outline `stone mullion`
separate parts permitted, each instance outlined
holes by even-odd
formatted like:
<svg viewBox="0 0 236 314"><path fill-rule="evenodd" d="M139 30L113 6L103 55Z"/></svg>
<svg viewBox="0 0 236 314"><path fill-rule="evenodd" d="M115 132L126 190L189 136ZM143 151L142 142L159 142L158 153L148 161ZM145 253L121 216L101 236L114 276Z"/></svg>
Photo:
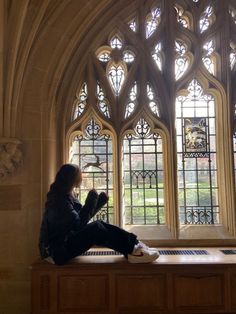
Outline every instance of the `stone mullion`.
<svg viewBox="0 0 236 314"><path fill-rule="evenodd" d="M148 62L146 60L145 48L144 50L146 38L145 37L145 26L146 10L144 4L140 7L139 14L140 28L139 30L142 48L143 48L140 52L140 67L137 73L138 73L138 99L138 106L137 111L141 108L145 108L147 104L147 89L146 64L144 63Z"/></svg>
<svg viewBox="0 0 236 314"><path fill-rule="evenodd" d="M170 143L166 143L169 149L170 156L168 161L167 176L166 189L168 190L168 194L167 222L168 226L171 230L173 237L178 237L178 220L177 193L178 186L177 181L177 151L176 142L175 119L175 99L176 95L175 78L175 42L177 26L177 23L174 10L174 0L164 1L164 11L166 24L164 36L162 39L164 43L165 62L163 69L163 75L166 83L168 87L168 103L167 105L168 109L166 112L167 116L164 117L165 121L167 121L170 134Z"/></svg>
<svg viewBox="0 0 236 314"><path fill-rule="evenodd" d="M221 72L221 83L224 87L225 93L225 98L222 110L222 120L223 128L218 128L218 131L223 133L223 149L219 150L220 158L223 163L219 170L226 184L221 185L221 190L219 191L220 197L224 201L223 215L222 219L225 226L231 234L236 235L235 225L236 221L235 210L234 212L235 203L234 190L235 192L234 171L234 162L233 157L232 136L233 123L232 106L232 98L231 77L229 56L230 50L230 29L229 0L218 1L219 10L223 23L221 23L220 34L220 44Z"/></svg>
<svg viewBox="0 0 236 314"><path fill-rule="evenodd" d="M229 2L230 1L226 0L224 2L220 2L220 6L222 6L222 10L220 12L223 10L224 14L224 18L223 16L222 19L225 23L221 23L220 32L220 39L221 47L220 51L221 61L221 81L225 87L229 106L229 113L231 120L231 125L233 125L233 116L234 111L233 96L233 91L231 81L231 72L229 54L230 56L230 20L231 18L229 12Z"/></svg>
<svg viewBox="0 0 236 314"><path fill-rule="evenodd" d="M131 67L127 75L126 81L122 89L122 92L119 98L119 108L120 122L119 129L121 129L123 125L124 120L124 116L126 108L126 105L129 93L136 79L136 75L137 69L140 63L140 58L141 57L137 56Z"/></svg>
<svg viewBox="0 0 236 314"><path fill-rule="evenodd" d="M87 71L87 75L86 79L88 87L88 99L87 101L89 106L93 106L96 111L98 110L97 106L96 91L96 84L97 86L96 77L94 71L92 60L90 57L88 61Z"/></svg>

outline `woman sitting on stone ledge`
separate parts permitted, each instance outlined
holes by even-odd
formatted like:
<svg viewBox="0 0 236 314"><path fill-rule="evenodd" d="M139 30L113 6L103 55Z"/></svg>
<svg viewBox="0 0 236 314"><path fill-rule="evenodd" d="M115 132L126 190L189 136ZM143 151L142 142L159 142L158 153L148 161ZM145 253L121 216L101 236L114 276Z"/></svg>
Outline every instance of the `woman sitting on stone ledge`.
<svg viewBox="0 0 236 314"><path fill-rule="evenodd" d="M56 176L54 183L51 184L46 203L40 231L39 246L41 258L45 258L51 256L56 265L62 265L71 259L82 254L88 250L94 245L107 247L121 253L132 263L146 263L151 262L157 259L159 255L157 251L149 248L144 244L137 240L137 236L118 227L99 220L89 223L90 219L108 202L108 196L103 192L98 195L95 189L90 190L83 206L74 195L73 189L80 186L82 179L81 169L77 165L71 164L66 164L61 167Z"/></svg>

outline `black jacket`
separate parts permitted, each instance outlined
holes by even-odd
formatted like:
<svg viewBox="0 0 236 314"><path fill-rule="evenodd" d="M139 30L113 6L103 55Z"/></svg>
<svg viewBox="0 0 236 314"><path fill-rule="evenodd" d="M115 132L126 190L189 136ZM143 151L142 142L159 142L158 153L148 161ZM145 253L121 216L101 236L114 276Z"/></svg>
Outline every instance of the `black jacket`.
<svg viewBox="0 0 236 314"><path fill-rule="evenodd" d="M39 247L41 258L45 258L50 256L50 247L61 246L69 236L73 236L78 231L98 212L103 205L107 202L108 198L103 191L99 196L95 190L90 190L87 196L84 206L80 203L78 199L69 194L48 193L48 194L40 230L39 241Z"/></svg>

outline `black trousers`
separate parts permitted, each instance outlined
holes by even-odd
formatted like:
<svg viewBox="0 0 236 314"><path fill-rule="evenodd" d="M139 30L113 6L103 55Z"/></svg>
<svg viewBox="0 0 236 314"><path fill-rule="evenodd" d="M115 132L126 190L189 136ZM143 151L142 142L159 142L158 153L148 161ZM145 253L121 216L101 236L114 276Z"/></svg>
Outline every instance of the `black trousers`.
<svg viewBox="0 0 236 314"><path fill-rule="evenodd" d="M116 226L98 220L84 225L74 235L69 237L62 245L51 247L51 255L54 261L58 265L63 265L69 260L73 258L82 254L91 248L93 245L102 246L112 249L121 253L125 256L133 251L134 245L138 243L137 236L122 229Z"/></svg>

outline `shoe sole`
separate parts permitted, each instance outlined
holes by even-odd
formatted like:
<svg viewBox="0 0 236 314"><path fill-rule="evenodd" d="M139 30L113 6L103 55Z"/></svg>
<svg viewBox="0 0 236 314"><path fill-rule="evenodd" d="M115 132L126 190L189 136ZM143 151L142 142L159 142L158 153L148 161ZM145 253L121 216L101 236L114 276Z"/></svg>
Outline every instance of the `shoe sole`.
<svg viewBox="0 0 236 314"><path fill-rule="evenodd" d="M149 257L148 259L147 257L145 261L145 258L141 257L136 257L133 255L128 255L128 262L133 263L151 263L155 261L159 256L159 255Z"/></svg>

